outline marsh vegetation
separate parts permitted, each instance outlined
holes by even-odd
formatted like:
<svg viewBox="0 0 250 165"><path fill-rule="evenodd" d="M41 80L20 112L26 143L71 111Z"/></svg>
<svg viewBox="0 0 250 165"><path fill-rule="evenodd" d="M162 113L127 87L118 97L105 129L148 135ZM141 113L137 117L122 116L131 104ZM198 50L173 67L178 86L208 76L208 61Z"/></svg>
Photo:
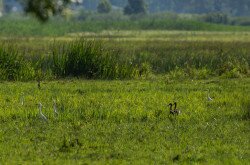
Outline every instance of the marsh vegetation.
<svg viewBox="0 0 250 165"><path fill-rule="evenodd" d="M141 31L105 31L96 33L74 33L55 38L48 37L18 38L2 38L0 48L0 163L15 164L24 162L28 163L67 164L79 163L116 164L170 163L211 164L249 164L249 147L250 82L249 75L250 49L249 32L233 32ZM178 102L179 115L170 115L168 104ZM44 106L39 113L39 102ZM46 119L40 117L42 113Z"/></svg>

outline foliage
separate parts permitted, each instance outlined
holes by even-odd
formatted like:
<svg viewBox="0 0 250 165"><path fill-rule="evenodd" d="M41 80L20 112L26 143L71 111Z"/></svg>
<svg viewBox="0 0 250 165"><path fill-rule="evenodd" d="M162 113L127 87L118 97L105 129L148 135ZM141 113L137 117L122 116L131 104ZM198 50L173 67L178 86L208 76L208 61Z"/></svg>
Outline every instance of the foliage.
<svg viewBox="0 0 250 165"><path fill-rule="evenodd" d="M160 12L165 12L186 13L191 13L202 14L214 12L227 13L225 14L236 16L249 16L250 14L249 7L250 9L250 1L248 0L236 0L238 1L232 0L145 0L145 1L148 5L148 10L153 13ZM123 4L119 5L123 7Z"/></svg>
<svg viewBox="0 0 250 165"><path fill-rule="evenodd" d="M140 66L140 64L136 65L133 65L127 62L117 58L116 52L111 52L105 51L102 44L95 41L87 41L83 39L79 39L70 43L63 43L56 46L52 53L53 55L53 69L54 73L58 76L82 76L86 78L90 78L115 79L134 78L138 76L142 76L148 72L144 65Z"/></svg>
<svg viewBox="0 0 250 165"><path fill-rule="evenodd" d="M0 80L20 81L29 80L33 79L34 77L34 70L31 65L29 61L25 61L25 60L18 52L18 51L12 48L8 45L5 47L1 46L0 49Z"/></svg>
<svg viewBox="0 0 250 165"><path fill-rule="evenodd" d="M203 21L211 23L227 24L229 23L228 16L226 14L220 13L210 13L205 15L204 15L202 19L203 19Z"/></svg>
<svg viewBox="0 0 250 165"><path fill-rule="evenodd" d="M106 31L98 33L82 33L82 38L76 40L74 35L55 38L44 37L22 38L1 38L0 49L0 153L1 161L7 164L149 164L249 164L250 160L249 149L250 89L249 68L250 56L249 37L247 32L231 32L130 31ZM181 114L177 116L171 116L167 105L171 102L177 102ZM43 104L42 112L49 120L43 120L37 106L38 102ZM42 80L38 89L37 82L18 82L18 80ZM45 81L49 77L55 77L57 81ZM17 80L16 82L5 82L1 80ZM82 77L93 80L78 79ZM208 96L213 99L208 101Z"/></svg>
<svg viewBox="0 0 250 165"><path fill-rule="evenodd" d="M204 14L214 12L227 13L225 14L236 16L249 16L250 14L250 1L248 0L236 0L238 1L232 0L145 0L146 5L147 4L149 12L152 13L170 12L181 13L189 13ZM90 10L94 10L97 5L98 1L96 0L85 0L84 3L84 7ZM123 7L126 6L127 1L125 0L111 0L109 1L113 4L111 5L117 6L121 8L125 8Z"/></svg>
<svg viewBox="0 0 250 165"><path fill-rule="evenodd" d="M230 22L232 25L248 26L250 26L250 18L248 17L233 17Z"/></svg>
<svg viewBox="0 0 250 165"><path fill-rule="evenodd" d="M22 1L24 6L25 6L25 10L27 13L31 13L35 15L40 21L44 22L48 20L50 16L58 14L62 12L65 7L70 1L71 0L20 0Z"/></svg>
<svg viewBox="0 0 250 165"><path fill-rule="evenodd" d="M128 0L128 4L127 5L124 9L124 14L130 15L133 14L145 14L146 12L146 6L144 0Z"/></svg>
<svg viewBox="0 0 250 165"><path fill-rule="evenodd" d="M74 76L75 77L82 77L94 79L130 79L147 77L153 74L167 74L176 79L186 79L190 78L195 79L206 79L212 76L221 76L227 78L242 78L250 75L249 62L249 39L247 33L232 33L228 33L200 32L172 32L158 31L122 32L109 31L101 33L86 33L82 38L71 41L62 41L48 42L48 40L34 39L30 40L11 40L6 44L2 45L0 49L9 51L3 51L4 57L8 57L6 61L12 61L10 66L15 69L26 68L27 77L22 75L21 72L15 72L16 76L15 80L35 79L38 72L42 73L42 79L48 79ZM2 80L7 80L8 74L2 71ZM9 66L6 62L1 62L4 64L2 69L8 70ZM6 48L15 47L15 53ZM16 66L15 60L22 64ZM94 38L100 38L97 40L91 40Z"/></svg>
<svg viewBox="0 0 250 165"><path fill-rule="evenodd" d="M109 1L110 0L101 0L98 5L97 10L99 13L109 13L112 9L112 7Z"/></svg>
<svg viewBox="0 0 250 165"><path fill-rule="evenodd" d="M18 56L23 57L19 61L29 65L31 71L37 71L41 70L44 79L48 79L55 77L82 76L86 78L118 79L143 77L152 74L160 74L179 73L183 73L184 77L190 78L201 79L208 78L215 75L230 78L249 76L249 40L246 39L248 33L239 33L233 37L227 33L207 33L201 32L196 34L192 32L168 32L154 31L150 32L146 31L144 33L132 32L131 33L125 32L120 33L116 32L111 32L87 35L83 38L92 38L98 37L101 41L92 41L89 39L80 39L72 41L51 42L43 41L39 39L33 40L11 40L1 48L7 50L8 47L16 47L15 51L17 52ZM9 50L8 58L17 59ZM139 40L138 42L130 36L136 36ZM204 36L208 40L204 42ZM125 41L116 41L121 39ZM228 42L234 40L236 42ZM184 42L183 38L187 39Z"/></svg>

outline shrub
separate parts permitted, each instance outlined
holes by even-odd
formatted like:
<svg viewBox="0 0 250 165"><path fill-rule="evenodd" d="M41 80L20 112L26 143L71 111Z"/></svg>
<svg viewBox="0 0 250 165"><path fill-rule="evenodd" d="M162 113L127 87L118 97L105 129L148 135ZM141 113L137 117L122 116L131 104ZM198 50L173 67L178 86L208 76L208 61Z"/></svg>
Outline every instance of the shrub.
<svg viewBox="0 0 250 165"><path fill-rule="evenodd" d="M248 17L234 17L236 18L232 18L231 24L234 25L246 26L250 26L250 18Z"/></svg>
<svg viewBox="0 0 250 165"><path fill-rule="evenodd" d="M135 14L145 14L146 12L146 6L144 0L128 0L128 4L129 5L125 6L124 10L124 14L128 15Z"/></svg>
<svg viewBox="0 0 250 165"><path fill-rule="evenodd" d="M202 19L203 21L211 23L224 24L228 24L229 20L228 22L228 18L227 14L221 13L209 13L205 15L202 17Z"/></svg>
<svg viewBox="0 0 250 165"><path fill-rule="evenodd" d="M109 13L111 11L112 7L109 1L110 0L101 0L98 5L97 7L97 11L100 13Z"/></svg>

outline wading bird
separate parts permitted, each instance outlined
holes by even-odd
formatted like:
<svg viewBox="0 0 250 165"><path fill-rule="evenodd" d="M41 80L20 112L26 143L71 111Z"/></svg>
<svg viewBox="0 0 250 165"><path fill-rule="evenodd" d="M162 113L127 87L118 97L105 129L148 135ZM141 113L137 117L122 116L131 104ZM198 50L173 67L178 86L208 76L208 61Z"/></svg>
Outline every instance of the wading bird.
<svg viewBox="0 0 250 165"><path fill-rule="evenodd" d="M41 118L45 121L47 121L48 120L46 116L42 113L42 108L43 106L40 102L39 105L39 113Z"/></svg>
<svg viewBox="0 0 250 165"><path fill-rule="evenodd" d="M56 101L57 100L53 99L53 104L54 116L58 116L59 114L57 111L57 106Z"/></svg>
<svg viewBox="0 0 250 165"><path fill-rule="evenodd" d="M24 104L24 97L22 93L20 100L21 105L23 106Z"/></svg>
<svg viewBox="0 0 250 165"><path fill-rule="evenodd" d="M208 93L207 96L208 101L213 101L213 100L209 95Z"/></svg>
<svg viewBox="0 0 250 165"><path fill-rule="evenodd" d="M208 101L212 101L214 100L210 97L209 93L209 89L207 89L207 99Z"/></svg>

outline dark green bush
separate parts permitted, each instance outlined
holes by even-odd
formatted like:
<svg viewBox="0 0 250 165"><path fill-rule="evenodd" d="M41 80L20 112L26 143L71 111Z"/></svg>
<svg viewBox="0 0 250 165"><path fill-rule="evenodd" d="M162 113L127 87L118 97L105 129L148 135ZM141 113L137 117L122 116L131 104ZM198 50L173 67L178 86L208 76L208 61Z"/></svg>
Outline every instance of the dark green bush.
<svg viewBox="0 0 250 165"><path fill-rule="evenodd" d="M111 2L110 4L109 0L101 0L98 5L97 7L97 11L100 13L109 13L112 9Z"/></svg>
<svg viewBox="0 0 250 165"><path fill-rule="evenodd" d="M228 24L229 22L229 20L227 14L221 13L207 13L209 14L205 14L202 18L203 21L211 23L224 24Z"/></svg>

